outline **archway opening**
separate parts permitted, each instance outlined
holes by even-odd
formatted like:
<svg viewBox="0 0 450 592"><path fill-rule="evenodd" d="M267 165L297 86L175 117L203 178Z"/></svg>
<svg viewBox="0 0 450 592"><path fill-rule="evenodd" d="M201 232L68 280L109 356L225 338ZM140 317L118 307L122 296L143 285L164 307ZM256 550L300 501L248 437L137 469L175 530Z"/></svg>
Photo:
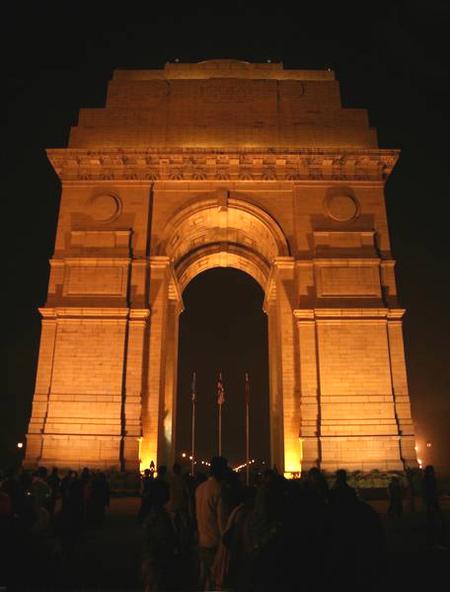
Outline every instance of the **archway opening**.
<svg viewBox="0 0 450 592"><path fill-rule="evenodd" d="M218 420L217 387L218 373L222 371L225 393L225 402L222 409L222 454L228 459L231 466L237 466L245 462L245 412L244 375L248 371L250 383L250 458L255 460L254 466L268 466L270 461L269 405L268 350L267 318L262 308L264 293L259 284L248 274L233 268L213 268L198 275L190 281L183 293L185 310L180 317L179 334L178 389L176 419L176 458L188 467L191 450L192 372L196 371L196 470L207 469L202 463L218 452Z"/></svg>

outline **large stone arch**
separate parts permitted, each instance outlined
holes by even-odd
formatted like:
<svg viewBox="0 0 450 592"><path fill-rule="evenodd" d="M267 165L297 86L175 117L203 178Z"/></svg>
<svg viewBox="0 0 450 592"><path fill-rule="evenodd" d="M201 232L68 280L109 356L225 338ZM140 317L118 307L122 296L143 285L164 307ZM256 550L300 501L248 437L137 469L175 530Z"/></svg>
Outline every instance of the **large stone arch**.
<svg viewBox="0 0 450 592"><path fill-rule="evenodd" d="M42 333L32 411L28 429L25 464L29 466L90 467L136 470L140 464L170 462L174 449L178 322L184 286L199 272L214 266L232 266L251 274L264 289L269 332L271 441L272 459L281 471L296 473L302 467L393 470L417 465L402 334L403 309L399 308L382 188L398 158L398 151L377 148L376 135L364 111L342 108L334 73L326 71L285 70L281 64L257 64L217 60L199 64L169 64L159 71L115 71L104 109L81 109L78 125L71 130L69 147L46 152L63 185L47 301L42 309ZM280 228L281 219L293 252Z"/></svg>
<svg viewBox="0 0 450 592"><path fill-rule="evenodd" d="M288 241L277 221L261 208L249 201L231 196L226 192L219 192L205 198L194 201L175 213L168 221L160 238L152 264L151 283L162 286L156 292L151 306L154 311L150 328L150 351L159 352L159 364L151 369L151 382L148 395L148 405L144 404L141 461L146 466L154 458L167 463L172 462L175 449L176 381L178 338L178 316L182 309L182 292L191 280L201 272L217 267L232 267L248 274L257 281L265 293L265 310L269 318L269 360L271 424L271 460L279 467L299 471L300 453L298 445L298 416L285 422L283 417L284 401L288 402L287 409L292 410L292 398L295 394L294 363L294 341L292 305L282 281L275 290L275 276L279 276L280 267L292 271L293 267ZM152 418L159 417L159 426ZM290 396L283 394L288 387Z"/></svg>
<svg viewBox="0 0 450 592"><path fill-rule="evenodd" d="M273 260L278 257L289 256L290 251L288 242L281 228L275 219L261 208L249 201L228 196L227 191L223 193L191 204L183 208L172 217L166 227L158 249L159 253L170 258L182 291L195 275L213 267L234 267L251 275L265 291L267 285Z"/></svg>

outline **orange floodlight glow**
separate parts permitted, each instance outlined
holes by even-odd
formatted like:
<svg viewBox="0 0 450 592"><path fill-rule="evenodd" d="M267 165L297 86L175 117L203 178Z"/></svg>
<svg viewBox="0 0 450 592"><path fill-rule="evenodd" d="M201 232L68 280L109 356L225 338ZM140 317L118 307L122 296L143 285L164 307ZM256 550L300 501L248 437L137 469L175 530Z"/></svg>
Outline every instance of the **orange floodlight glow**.
<svg viewBox="0 0 450 592"><path fill-rule="evenodd" d="M303 439L298 437L298 440L292 442L285 450L285 471L284 473L286 478L294 478L298 477L301 473L301 467L303 451Z"/></svg>

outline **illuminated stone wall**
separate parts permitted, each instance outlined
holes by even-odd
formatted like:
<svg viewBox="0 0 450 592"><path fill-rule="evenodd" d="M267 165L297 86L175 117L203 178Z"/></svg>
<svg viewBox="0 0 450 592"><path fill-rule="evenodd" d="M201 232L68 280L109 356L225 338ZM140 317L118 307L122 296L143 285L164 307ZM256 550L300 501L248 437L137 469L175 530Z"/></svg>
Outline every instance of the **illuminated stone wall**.
<svg viewBox="0 0 450 592"><path fill-rule="evenodd" d="M182 291L195 275L213 267L235 267L253 276L266 293L264 308L268 316L272 461L281 469L292 473L317 464L326 469L396 469L415 464L414 434L410 411L402 335L403 310L399 308L384 203L384 185L397 159L397 151L379 149L365 110L343 108L333 71L284 70L281 64L251 64L229 60L217 60L195 64L167 64L163 70L115 72L109 86L105 109L81 109L78 124L72 129L68 149L48 150L48 156L62 183L61 205L47 301L42 311L43 323L35 393L27 440L26 465L91 466L132 470L150 463L172 462L174 451L179 314L182 310Z"/></svg>

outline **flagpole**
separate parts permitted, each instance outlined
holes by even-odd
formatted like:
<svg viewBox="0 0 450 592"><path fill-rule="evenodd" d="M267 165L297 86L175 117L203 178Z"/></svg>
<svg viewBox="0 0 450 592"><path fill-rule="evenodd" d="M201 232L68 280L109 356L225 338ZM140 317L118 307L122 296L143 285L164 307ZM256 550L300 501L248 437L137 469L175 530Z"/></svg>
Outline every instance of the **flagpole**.
<svg viewBox="0 0 450 592"><path fill-rule="evenodd" d="M222 406L223 405L219 404L219 409L218 430L218 455L222 457Z"/></svg>
<svg viewBox="0 0 450 592"><path fill-rule="evenodd" d="M220 372L218 381L217 386L217 401L219 409L218 410L218 455L222 457L222 406L225 400L224 395L224 388L222 376L222 372Z"/></svg>
<svg viewBox="0 0 450 592"><path fill-rule="evenodd" d="M249 386L248 373L245 373L245 392L246 414L246 483L249 487L250 477L250 473L249 458L250 454L249 439Z"/></svg>
<svg viewBox="0 0 450 592"><path fill-rule="evenodd" d="M197 373L193 372L192 389L192 414L191 437L191 475L194 476L195 454L195 435L196 403L196 374Z"/></svg>

